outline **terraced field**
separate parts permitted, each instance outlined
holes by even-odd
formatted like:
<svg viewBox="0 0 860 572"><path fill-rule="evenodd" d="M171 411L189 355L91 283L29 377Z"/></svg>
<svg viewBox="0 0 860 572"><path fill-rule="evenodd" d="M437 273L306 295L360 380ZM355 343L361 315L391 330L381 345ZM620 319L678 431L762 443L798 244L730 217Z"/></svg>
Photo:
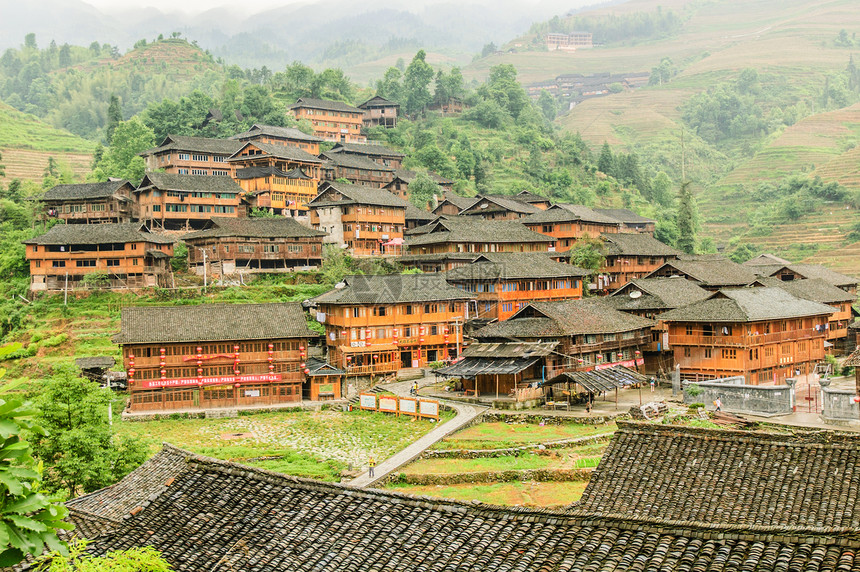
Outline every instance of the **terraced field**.
<svg viewBox="0 0 860 572"><path fill-rule="evenodd" d="M42 151L27 149L2 148L0 152L3 158L2 162L5 168L6 181L16 178L33 180L38 181L42 179L44 171L48 164L49 157L53 157L62 164L64 162L70 166L72 171L76 177L82 178L89 172L92 159L92 154L65 152ZM0 183L5 180L0 176Z"/></svg>
<svg viewBox="0 0 860 572"><path fill-rule="evenodd" d="M836 181L849 188L856 189L860 189L860 147L855 147L829 160L814 171L814 174L821 176L823 180Z"/></svg>

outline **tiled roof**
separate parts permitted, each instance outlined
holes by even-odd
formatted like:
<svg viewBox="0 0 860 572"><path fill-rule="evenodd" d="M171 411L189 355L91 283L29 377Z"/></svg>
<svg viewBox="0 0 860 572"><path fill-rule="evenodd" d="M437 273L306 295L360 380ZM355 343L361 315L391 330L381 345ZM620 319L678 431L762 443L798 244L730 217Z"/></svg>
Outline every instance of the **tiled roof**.
<svg viewBox="0 0 860 572"><path fill-rule="evenodd" d="M365 144L351 143L339 143L334 145L330 152L335 153L344 153L378 157L406 157L404 153L395 150L382 145L369 143Z"/></svg>
<svg viewBox="0 0 860 572"><path fill-rule="evenodd" d="M824 315L828 315L834 312L834 308L820 303L798 298L779 288L751 287L752 288L724 289L713 294L711 298L669 311L660 315L659 320L684 322L695 321L730 322L735 323L782 319Z"/></svg>
<svg viewBox="0 0 860 572"><path fill-rule="evenodd" d="M406 244L411 247L422 245L453 242L470 243L518 243L553 242L553 238L531 231L518 221L502 220L485 220L475 217L451 217L440 219L428 225L411 230L406 238Z"/></svg>
<svg viewBox="0 0 860 572"><path fill-rule="evenodd" d="M137 190L145 190L151 187L163 190L194 192L210 192L238 194L243 190L231 177L225 176L191 175L183 174L174 174L155 172L147 172Z"/></svg>
<svg viewBox="0 0 860 572"><path fill-rule="evenodd" d="M418 173L419 172L405 169L395 169L395 179L399 179L409 184L417 177ZM445 184L449 185L454 183L454 181L446 178L432 171L428 171L427 174L433 181L440 185ZM474 198L471 198L469 203L474 202Z"/></svg>
<svg viewBox="0 0 860 572"><path fill-rule="evenodd" d="M682 253L674 248L658 240L647 234L637 233L620 233L616 234L604 234L600 236L604 243L604 253L609 256L677 256Z"/></svg>
<svg viewBox="0 0 860 572"><path fill-rule="evenodd" d="M647 435L633 436L623 426L610 447L642 462L632 467L618 463L612 475L619 484L600 496L614 506L632 506L634 510L602 513L575 508L556 510L496 506L430 498L291 477L189 453L187 463L168 478L153 482L144 490L148 495L107 534L93 539L90 550L95 554L141 546L153 546L180 572L210 570L275 571L389 571L418 572L447 570L545 572L676 572L783 571L850 572L859 570L857 527L830 528L743 524L751 509L730 496L738 493L754 507L795 505L803 498L820 513L844 514L840 507L856 502L856 482L836 480L854 472L847 462L859 449L854 441L854 453L826 445L839 456L816 458L813 449L798 452L806 468L821 467L820 480L805 480L806 471L795 471L774 446L759 445L754 435L746 447L754 452L763 448L781 468L779 472L752 459L710 455L703 443L691 452L658 441L659 452L673 454L668 459L649 448ZM652 481L633 479L636 485L623 482L632 471L636 475L654 468ZM746 474L749 481L715 480L712 474ZM690 513L714 516L714 521L675 518ZM789 480L794 486L774 490L770 483ZM759 468L771 481L741 467L748 464ZM722 445L724 431L713 431L714 444ZM651 514L638 515L647 498ZM693 473L711 486L707 488L688 476ZM824 468L839 469L836 476L823 473ZM701 459L715 459L718 463L697 462ZM822 481L839 488L819 486ZM720 512L720 506L737 508ZM640 488L645 494L637 504Z"/></svg>
<svg viewBox="0 0 860 572"><path fill-rule="evenodd" d="M87 357L77 358L75 361L76 366L81 369L108 369L112 367L116 364L116 358L109 356L93 356L91 357Z"/></svg>
<svg viewBox="0 0 860 572"><path fill-rule="evenodd" d="M227 160L230 162L237 162L249 160L260 157L272 157L289 161L295 161L307 163L318 164L322 163L322 160L316 156L296 147L272 143L268 143L259 141L247 141L242 144L240 148ZM240 155L241 151L248 146L253 146L263 152L259 155Z"/></svg>
<svg viewBox="0 0 860 572"><path fill-rule="evenodd" d="M243 144L230 139L224 139L197 137L190 136L168 135L157 147L146 150L139 154L143 156L170 150L181 151L209 153L220 155L230 155L236 152Z"/></svg>
<svg viewBox="0 0 860 572"><path fill-rule="evenodd" d="M358 169L368 171L375 171L394 172L393 168L378 163L362 155L340 152L335 152L329 151L320 154L320 158L330 161L334 165L346 168Z"/></svg>
<svg viewBox="0 0 860 572"><path fill-rule="evenodd" d="M301 97L292 105L288 109L306 108L328 110L362 114L363 110L357 108L345 103L336 101L311 98Z"/></svg>
<svg viewBox="0 0 860 572"><path fill-rule="evenodd" d="M849 286L859 284L860 280L831 270L822 265L808 264L786 264L775 263L771 264L765 264L747 265L746 267L760 276L767 277L773 276L783 269L787 269L797 274L806 279L821 279L835 286Z"/></svg>
<svg viewBox="0 0 860 572"><path fill-rule="evenodd" d="M324 141L324 139L314 135L307 134L295 128L265 125L261 124L253 124L249 130L232 136L229 139L235 140L250 139L257 136L270 136L280 138L317 143Z"/></svg>
<svg viewBox="0 0 860 572"><path fill-rule="evenodd" d="M224 341L233 340L269 340L285 338L316 337L315 333L309 330L301 305L297 303L273 303L269 304L210 304L175 306L123 307L121 313L121 331L112 338L118 344Z"/></svg>
<svg viewBox="0 0 860 572"><path fill-rule="evenodd" d="M856 434L832 431L764 433L619 422L619 427L596 469L582 498L574 507L591 512L687 522L743 527L799 527L811 530L849 528L860 531L860 439ZM853 563L860 568L860 559Z"/></svg>
<svg viewBox="0 0 860 572"><path fill-rule="evenodd" d="M147 242L159 244L171 244L176 241L166 236L149 232L143 224L137 223L76 224L56 224L45 234L23 241L24 244L47 245L96 244L142 242Z"/></svg>
<svg viewBox="0 0 860 572"><path fill-rule="evenodd" d="M693 282L680 277L672 278L634 279L605 299L614 303L618 309L627 311L638 310L653 310L678 308L711 297L713 293L702 288ZM629 296L633 292L640 292L640 295Z"/></svg>
<svg viewBox="0 0 860 572"><path fill-rule="evenodd" d="M471 263L451 270L446 273L447 280L453 282L479 280L483 281L505 279L541 279L564 278L577 278L588 276L591 272L569 264L554 261L544 256L536 256L532 253L487 253L481 255Z"/></svg>
<svg viewBox="0 0 860 572"><path fill-rule="evenodd" d="M331 290L313 299L316 304L335 304L342 305L365 304L389 304L411 302L425 302L463 300L471 299L473 296L463 290L450 285L445 280L443 275L436 273L424 274L360 275L347 277L343 281L345 287Z"/></svg>
<svg viewBox="0 0 860 572"><path fill-rule="evenodd" d="M126 184L131 184L126 179L97 183L69 184L58 185L46 191L43 197L44 201L76 200L97 199L103 199L112 197L116 191Z"/></svg>
<svg viewBox="0 0 860 572"><path fill-rule="evenodd" d="M448 202L455 206L461 210L465 209L473 205L479 199L475 197L462 197L453 193L449 192L444 194L443 200Z"/></svg>
<svg viewBox="0 0 860 572"><path fill-rule="evenodd" d="M656 223L655 219L651 219L639 215L628 209L613 209L595 208L594 211L625 223L634 224Z"/></svg>
<svg viewBox="0 0 860 572"><path fill-rule="evenodd" d="M401 208L405 209L412 204L386 190L369 186L335 182L326 182L321 184L318 195L307 204L313 207L350 204L384 206ZM330 188L343 195L344 199L336 201L325 200L325 196Z"/></svg>
<svg viewBox="0 0 860 572"><path fill-rule="evenodd" d="M621 221L585 206L568 204L554 204L545 210L538 209L536 213L521 220L526 224L537 224L553 222L565 222L580 221L597 223L601 224L620 225Z"/></svg>
<svg viewBox="0 0 860 572"><path fill-rule="evenodd" d="M777 278L768 277L757 280L766 286L778 288L782 289L796 297L804 299L827 304L829 303L852 302L856 300L857 296L831 284L827 281L819 278L784 281Z"/></svg>
<svg viewBox="0 0 860 572"><path fill-rule="evenodd" d="M376 95L358 106L359 108L364 109L368 107L376 106L391 107L401 107L398 103L388 100L380 96Z"/></svg>
<svg viewBox="0 0 860 572"><path fill-rule="evenodd" d="M664 268L670 268L705 286L744 286L750 284L756 280L756 274L749 268L736 263L726 258L717 256L691 256L669 261L645 278L656 277Z"/></svg>
<svg viewBox="0 0 860 572"><path fill-rule="evenodd" d="M514 196L486 195L479 195L470 207L466 209L472 214L478 215L498 209L489 208L489 203L493 203L503 210L524 214L529 214L541 211L541 209L521 200L517 200ZM488 203L488 208L483 210L482 205Z"/></svg>
<svg viewBox="0 0 860 572"><path fill-rule="evenodd" d="M430 212L420 208L410 203L406 208L405 218L408 220L424 221L431 222L436 220L439 217Z"/></svg>
<svg viewBox="0 0 860 572"><path fill-rule="evenodd" d="M622 312L616 309L612 303L600 298L532 303L507 320L488 325L474 334L476 338L527 338L543 336L568 336L588 334L617 333L632 331L653 326L655 322L649 319Z"/></svg>
<svg viewBox="0 0 860 572"><path fill-rule="evenodd" d="M787 265L791 262L787 260L768 253L763 253L743 263L743 265L747 266L770 265L776 264L777 265Z"/></svg>
<svg viewBox="0 0 860 572"><path fill-rule="evenodd" d="M311 178L304 174L304 172L298 167L286 172L272 166L256 166L236 169L235 176L236 179L245 180L266 177L282 177L288 179L299 179L310 180Z"/></svg>
<svg viewBox="0 0 860 572"><path fill-rule="evenodd" d="M292 218L281 217L265 218L245 218L211 217L212 227L205 230L193 232L183 236L183 240L190 240L206 238L233 237L264 238L299 238L322 237L327 235L327 233L309 228Z"/></svg>

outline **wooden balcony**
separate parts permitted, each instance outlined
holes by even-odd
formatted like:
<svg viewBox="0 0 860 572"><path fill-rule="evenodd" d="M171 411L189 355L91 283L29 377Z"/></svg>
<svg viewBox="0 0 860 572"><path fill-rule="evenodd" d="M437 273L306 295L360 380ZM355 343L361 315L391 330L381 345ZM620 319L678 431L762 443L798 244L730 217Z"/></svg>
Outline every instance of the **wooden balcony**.
<svg viewBox="0 0 860 572"><path fill-rule="evenodd" d="M719 333L709 336L700 334L684 335L673 334L670 330L670 345L713 347L739 347L743 348L772 343L777 343L818 338L824 338L826 332L813 330L809 329L793 330L766 334L736 335L723 335Z"/></svg>

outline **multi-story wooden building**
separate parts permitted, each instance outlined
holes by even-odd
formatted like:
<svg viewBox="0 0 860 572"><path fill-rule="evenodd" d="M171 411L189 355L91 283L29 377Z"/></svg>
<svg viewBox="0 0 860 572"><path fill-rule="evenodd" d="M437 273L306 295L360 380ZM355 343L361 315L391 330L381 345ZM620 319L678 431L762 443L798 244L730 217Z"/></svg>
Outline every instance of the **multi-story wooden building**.
<svg viewBox="0 0 860 572"><path fill-rule="evenodd" d="M428 211L421 209L409 202L405 214L406 230L417 228L432 223L439 218Z"/></svg>
<svg viewBox="0 0 860 572"><path fill-rule="evenodd" d="M387 128L395 128L400 105L377 95L370 99L359 105L358 108L364 110L363 123L364 127L370 128L379 126Z"/></svg>
<svg viewBox="0 0 860 572"><path fill-rule="evenodd" d="M265 167L249 167L236 169L234 178L243 191L242 198L251 208L267 211L271 214L294 217L306 215L308 210L307 203L316 196L318 189L318 181L307 176L299 167L286 172L275 167L267 166Z"/></svg>
<svg viewBox="0 0 860 572"><path fill-rule="evenodd" d="M663 243L644 233L615 233L601 236L604 261L596 277L596 289L604 291L610 291L618 289L633 279L641 278L655 271L669 260L677 259L682 253L674 248Z"/></svg>
<svg viewBox="0 0 860 572"><path fill-rule="evenodd" d="M193 306L150 307L127 307L122 309L120 332L112 340L120 345L129 384L130 411L199 409L271 405L301 401L303 384L310 384L305 375L308 341L318 335L309 330L303 310L298 302L275 304L205 304ZM337 386L335 396L341 395Z"/></svg>
<svg viewBox="0 0 860 572"><path fill-rule="evenodd" d="M824 304L798 298L779 288L753 287L720 290L707 299L663 313L658 317L668 326L668 342L683 378L702 380L742 375L751 384L782 383L785 378L813 373L816 364L824 359L828 319L835 309Z"/></svg>
<svg viewBox="0 0 860 572"><path fill-rule="evenodd" d="M406 212L410 204L385 190L371 187L333 182L326 182L320 185L320 192L309 204L311 226L315 229L328 233L323 242L347 248L356 256L394 255L403 253L403 235L406 223Z"/></svg>
<svg viewBox="0 0 860 572"><path fill-rule="evenodd" d="M296 103L289 107L290 112L298 119L307 119L312 124L315 134L327 141L355 143L366 143L366 137L361 132L365 111L342 102L309 98L299 98Z"/></svg>
<svg viewBox="0 0 860 572"><path fill-rule="evenodd" d="M250 141L242 144L241 148L227 159L228 163L236 170L253 167L273 167L285 173L297 168L302 170L305 175L315 180L320 180L322 175L321 170L322 160L316 156L298 147L259 141Z"/></svg>
<svg viewBox="0 0 860 572"><path fill-rule="evenodd" d="M457 216L459 213L473 205L480 198L476 197L462 197L451 192L446 192L439 200L438 204L433 208L432 213L438 215Z"/></svg>
<svg viewBox="0 0 860 572"><path fill-rule="evenodd" d="M605 215L620 221L623 225L623 229L630 231L640 232L649 234L653 236L656 229L656 220L641 216L628 209L603 209L597 208L593 211Z"/></svg>
<svg viewBox="0 0 860 572"><path fill-rule="evenodd" d="M328 153L335 154L342 154L355 155L367 158L381 165L395 169L400 169L404 158L405 154L394 150L379 144L336 143Z"/></svg>
<svg viewBox="0 0 860 572"><path fill-rule="evenodd" d="M415 171L408 170L400 168L395 171L393 180L384 186L385 189L406 200L409 200L409 186L419 174ZM434 172L428 171L428 176L442 189L443 193L452 192L454 181L441 176ZM459 214L456 212L447 214Z"/></svg>
<svg viewBox="0 0 860 572"><path fill-rule="evenodd" d="M140 219L163 229L201 229L213 216L236 217L247 217L247 205L241 199L242 188L229 177L215 177L196 175L183 175L153 172L145 175L136 192Z"/></svg>
<svg viewBox="0 0 860 572"><path fill-rule="evenodd" d="M57 224L43 235L24 241L26 256L30 266L31 282L30 288L33 292L96 288L129 289L171 285L171 270L169 259L173 253L173 239L150 232L143 224L139 223L107 223L95 225L81 225Z"/></svg>
<svg viewBox="0 0 860 572"><path fill-rule="evenodd" d="M556 252L566 252L575 245L577 240L585 237L596 238L601 235L621 233L623 224L616 219L584 206L567 204L555 204L545 210L541 210L524 218L520 221L531 230L553 238Z"/></svg>
<svg viewBox="0 0 860 572"><path fill-rule="evenodd" d="M137 218L136 205L132 197L134 186L128 181L123 179L99 183L69 184L58 185L46 191L41 200L44 206L43 219L58 219L70 224L113 223L129 222Z"/></svg>
<svg viewBox="0 0 860 572"><path fill-rule="evenodd" d="M437 255L449 253L535 252L547 252L553 241L550 237L531 231L517 221L505 220L488 221L475 217L444 217L432 223L408 232L405 241L410 256L421 255Z"/></svg>
<svg viewBox="0 0 860 572"><path fill-rule="evenodd" d="M590 275L588 271L569 264L553 261L547 256L525 253L488 253L480 255L472 262L448 271L445 276L449 283L471 293L477 302L477 319L506 320L531 302L576 299L583 298L583 281Z"/></svg>
<svg viewBox="0 0 860 572"><path fill-rule="evenodd" d="M216 175L227 176L231 174L227 159L239 150L243 144L234 140L172 135L168 135L159 146L142 152L138 154L144 158L147 171L161 171L174 174L197 175Z"/></svg>
<svg viewBox="0 0 860 572"><path fill-rule="evenodd" d="M300 268L317 267L321 264L323 238L326 233L309 228L290 218L254 218L242 219L213 217L206 229L182 236L188 247L188 265L202 275L205 266L210 276L249 272L271 272L288 271Z"/></svg>
<svg viewBox="0 0 860 572"><path fill-rule="evenodd" d="M322 175L324 180L333 181L340 179L346 179L352 183L379 188L384 187L393 180L395 169L380 164L366 157L359 155L343 153L326 152L319 155L322 162Z"/></svg>
<svg viewBox="0 0 860 572"><path fill-rule="evenodd" d="M471 205L460 212L460 216L470 216L490 220L519 220L544 210L524 200L520 200L517 196L479 195Z"/></svg>
<svg viewBox="0 0 860 572"><path fill-rule="evenodd" d="M762 263L754 264L744 263L744 267L754 272L757 276L766 277L773 277L785 282L806 279L821 279L852 294L857 294L858 279L834 271L822 265L810 264L786 264L780 263L768 264Z"/></svg>
<svg viewBox="0 0 860 572"><path fill-rule="evenodd" d="M650 278L665 278L679 276L692 281L707 290L714 291L724 288L738 288L752 285L758 277L751 269L719 255L682 255L677 259L668 261L645 277Z"/></svg>
<svg viewBox="0 0 860 572"><path fill-rule="evenodd" d="M423 367L434 362L454 358L462 344L463 324L468 317L467 302L472 296L468 293L447 283L441 274L407 274L403 275L365 275L348 277L343 281L343 285L312 300L317 312L317 320L324 324L329 363L347 371L347 375L375 375L411 367Z"/></svg>
<svg viewBox="0 0 860 572"><path fill-rule="evenodd" d="M235 135L229 138L243 142L257 142L289 146L298 148L312 155L318 155L320 151L319 146L323 139L314 135L309 135L296 128L273 126L261 124L253 124L249 130Z"/></svg>

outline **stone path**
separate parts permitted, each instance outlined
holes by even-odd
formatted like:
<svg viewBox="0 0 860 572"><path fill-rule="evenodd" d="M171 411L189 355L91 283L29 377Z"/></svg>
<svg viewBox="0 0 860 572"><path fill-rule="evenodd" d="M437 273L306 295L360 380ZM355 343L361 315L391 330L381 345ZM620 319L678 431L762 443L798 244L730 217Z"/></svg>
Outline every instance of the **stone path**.
<svg viewBox="0 0 860 572"><path fill-rule="evenodd" d="M361 488L370 487L382 481L391 473L415 459L428 448L435 443L471 422L477 417L487 411L488 407L443 400L439 401L457 412L456 417L437 427L391 457L379 463L375 469L375 475L372 479L366 472L349 482L350 486ZM412 381L388 384L381 387L400 396L408 397ZM435 381L434 377L426 377L419 381L420 388Z"/></svg>

